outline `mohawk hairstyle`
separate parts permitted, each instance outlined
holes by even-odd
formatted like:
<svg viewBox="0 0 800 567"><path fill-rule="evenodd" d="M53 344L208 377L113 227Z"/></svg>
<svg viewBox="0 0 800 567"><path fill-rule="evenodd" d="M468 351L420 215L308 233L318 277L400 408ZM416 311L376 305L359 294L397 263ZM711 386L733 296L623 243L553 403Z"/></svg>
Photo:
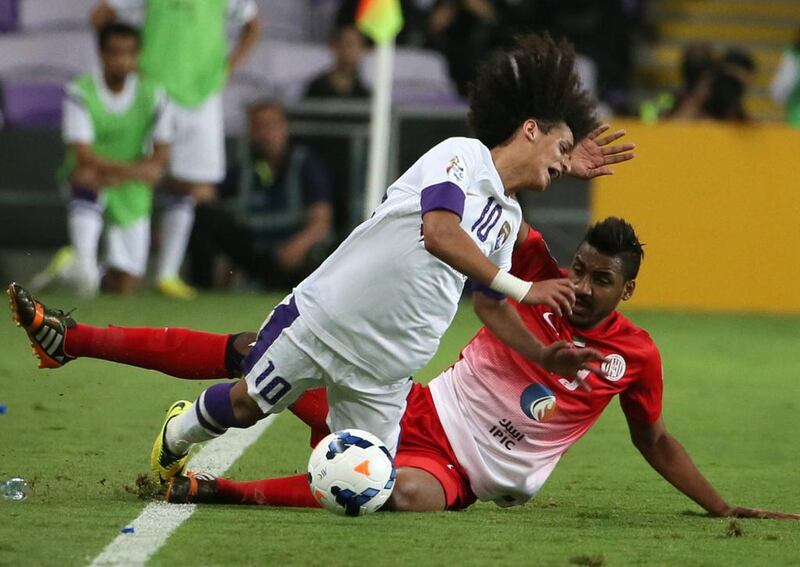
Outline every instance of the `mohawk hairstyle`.
<svg viewBox="0 0 800 567"><path fill-rule="evenodd" d="M554 41L550 34L539 35L533 34L516 37L511 47L494 52L479 67L469 89L469 121L476 137L490 149L507 142L524 121L530 118L535 119L544 132L563 121L572 131L576 144L596 127L598 122L594 114L596 102L582 87L575 69L575 50L566 40Z"/></svg>
<svg viewBox="0 0 800 567"><path fill-rule="evenodd" d="M622 264L622 271L626 280L632 280L636 278L644 255L643 245L639 240L632 226L623 219L616 217L609 217L602 221L598 222L589 228L583 240L603 255L620 257Z"/></svg>

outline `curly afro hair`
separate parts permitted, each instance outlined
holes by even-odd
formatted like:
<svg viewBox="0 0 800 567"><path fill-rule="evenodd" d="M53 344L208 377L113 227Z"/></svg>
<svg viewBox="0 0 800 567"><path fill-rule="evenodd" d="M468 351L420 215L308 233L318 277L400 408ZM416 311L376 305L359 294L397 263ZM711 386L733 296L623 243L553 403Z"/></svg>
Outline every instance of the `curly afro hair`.
<svg viewBox="0 0 800 567"><path fill-rule="evenodd" d="M556 42L549 34L517 36L513 44L490 55L479 67L469 89L469 121L476 137L490 149L508 141L525 120L534 118L545 133L553 126L564 121L571 130L576 143L598 126L595 114L596 101L583 89L575 68L575 50L566 40Z"/></svg>

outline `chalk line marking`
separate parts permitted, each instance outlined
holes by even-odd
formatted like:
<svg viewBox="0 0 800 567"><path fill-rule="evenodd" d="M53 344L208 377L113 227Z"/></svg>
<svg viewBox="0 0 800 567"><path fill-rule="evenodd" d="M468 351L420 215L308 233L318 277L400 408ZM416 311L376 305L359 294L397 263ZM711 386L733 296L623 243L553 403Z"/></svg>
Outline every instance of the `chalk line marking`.
<svg viewBox="0 0 800 567"><path fill-rule="evenodd" d="M145 507L141 514L127 525L134 528L134 533L121 533L91 562L89 566L143 566L162 547L173 532L195 512L196 504L170 504L163 502L152 502ZM277 416L275 415L264 419L248 429L231 429L222 437L210 441L194 456L190 460L188 468L195 469L217 476L222 475L242 454L272 423Z"/></svg>

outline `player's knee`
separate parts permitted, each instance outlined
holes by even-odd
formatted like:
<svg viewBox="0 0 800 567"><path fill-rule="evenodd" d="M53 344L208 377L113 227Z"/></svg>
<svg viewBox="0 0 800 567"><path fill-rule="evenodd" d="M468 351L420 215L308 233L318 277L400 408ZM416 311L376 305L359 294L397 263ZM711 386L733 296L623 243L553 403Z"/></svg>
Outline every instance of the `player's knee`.
<svg viewBox="0 0 800 567"><path fill-rule="evenodd" d="M255 401L251 398L247 392L247 383L243 380L239 380L230 391L230 398L234 416L240 427L250 427L265 416Z"/></svg>
<svg viewBox="0 0 800 567"><path fill-rule="evenodd" d="M229 376L234 377L242 375L241 365L244 359L250 351L258 335L252 332L245 332L233 335L227 346L226 353L226 367Z"/></svg>
<svg viewBox="0 0 800 567"><path fill-rule="evenodd" d="M234 335L232 345L235 351L243 357L247 355L250 351L254 342L256 341L257 333L251 332L245 332Z"/></svg>

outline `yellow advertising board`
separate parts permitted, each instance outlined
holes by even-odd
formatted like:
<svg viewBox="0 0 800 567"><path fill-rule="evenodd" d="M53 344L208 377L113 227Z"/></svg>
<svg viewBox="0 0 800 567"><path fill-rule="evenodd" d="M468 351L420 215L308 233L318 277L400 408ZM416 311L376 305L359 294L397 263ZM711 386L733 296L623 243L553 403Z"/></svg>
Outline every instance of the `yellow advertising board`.
<svg viewBox="0 0 800 567"><path fill-rule="evenodd" d="M615 175L597 180L592 188L592 217L596 220L610 215L621 216L633 224L645 244L645 258L639 278L639 286L630 305L644 308L787 313L800 313L800 132L780 125L746 126L709 123L666 122L651 126L626 121L627 138L637 144L635 161L618 166Z"/></svg>

